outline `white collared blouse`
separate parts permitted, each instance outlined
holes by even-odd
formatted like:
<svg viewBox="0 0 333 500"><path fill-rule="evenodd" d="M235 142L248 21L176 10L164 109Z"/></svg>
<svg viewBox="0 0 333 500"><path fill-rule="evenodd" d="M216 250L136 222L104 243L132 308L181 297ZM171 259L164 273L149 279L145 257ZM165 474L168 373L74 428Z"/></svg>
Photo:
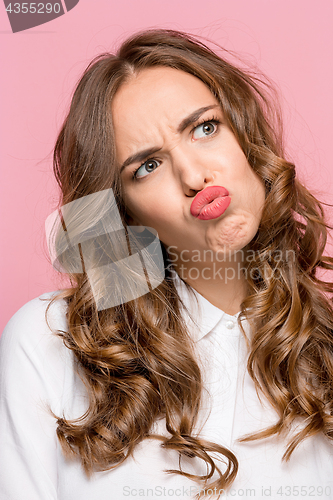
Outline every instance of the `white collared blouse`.
<svg viewBox="0 0 333 500"><path fill-rule="evenodd" d="M46 411L47 402L58 417L75 418L81 416L87 408L87 399L84 385L75 372L72 352L65 347L61 339L52 334L45 321L46 305L53 291L25 304L9 321L0 340L0 500L120 500L128 498L155 499L193 499L202 487L183 476L164 473L165 469L179 469L178 452L161 448L159 440L148 439L139 444L133 456L114 470L95 473L89 480L85 475L79 461L65 461L56 434L56 420ZM246 434L260 430L276 422L278 416L269 404L259 400L254 385L246 370L247 351L246 342L237 323L238 314L234 316L224 313L194 290L195 301L179 278L174 281L188 311L183 310L202 371L205 388L201 411L196 429L202 437L225 446L234 452L239 462L239 472L230 490L220 492L222 498L265 498L281 499L295 497L333 499L333 444L321 435L308 438L297 448L287 463L281 461L287 443L285 439L274 437L248 443L240 443L236 440ZM49 317L51 329L65 330L67 326L65 301L57 301L50 309ZM188 472L206 474L206 467L199 459L182 461L183 469ZM155 423L153 431L167 435L164 419ZM248 323L243 321L244 330L249 334ZM217 498L214 491L210 491L211 498Z"/></svg>

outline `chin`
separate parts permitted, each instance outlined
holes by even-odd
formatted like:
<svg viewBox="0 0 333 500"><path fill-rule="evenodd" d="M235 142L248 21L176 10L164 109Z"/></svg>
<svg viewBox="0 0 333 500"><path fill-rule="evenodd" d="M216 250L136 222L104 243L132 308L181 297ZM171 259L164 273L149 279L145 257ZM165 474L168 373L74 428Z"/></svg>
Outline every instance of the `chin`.
<svg viewBox="0 0 333 500"><path fill-rule="evenodd" d="M257 225L250 221L248 217L241 215L224 220L220 227L211 228L208 232L207 237L207 242L210 248L215 252L235 252L243 249L252 241L258 229Z"/></svg>

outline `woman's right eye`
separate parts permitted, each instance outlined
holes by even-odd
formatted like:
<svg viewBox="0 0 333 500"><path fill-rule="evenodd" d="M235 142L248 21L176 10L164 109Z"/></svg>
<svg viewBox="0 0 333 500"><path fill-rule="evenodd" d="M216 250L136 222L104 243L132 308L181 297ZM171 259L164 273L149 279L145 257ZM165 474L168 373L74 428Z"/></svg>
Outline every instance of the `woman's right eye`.
<svg viewBox="0 0 333 500"><path fill-rule="evenodd" d="M141 178L146 176L157 168L160 164L161 163L157 160L151 159L145 162L134 172L133 177L136 178Z"/></svg>

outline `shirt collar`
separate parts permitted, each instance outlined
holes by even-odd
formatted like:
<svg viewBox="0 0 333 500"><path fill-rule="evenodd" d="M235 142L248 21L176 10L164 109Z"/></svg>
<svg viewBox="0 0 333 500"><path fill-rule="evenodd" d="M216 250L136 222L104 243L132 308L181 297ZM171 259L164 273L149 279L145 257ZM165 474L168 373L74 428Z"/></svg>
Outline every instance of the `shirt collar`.
<svg viewBox="0 0 333 500"><path fill-rule="evenodd" d="M233 316L226 313L212 304L205 298L195 290L193 288L189 291L184 283L180 278L175 271L174 282L175 286L180 297L186 309L181 308L183 314L191 336L196 343L209 333L220 323L224 326L228 321L232 321L236 323L240 312Z"/></svg>

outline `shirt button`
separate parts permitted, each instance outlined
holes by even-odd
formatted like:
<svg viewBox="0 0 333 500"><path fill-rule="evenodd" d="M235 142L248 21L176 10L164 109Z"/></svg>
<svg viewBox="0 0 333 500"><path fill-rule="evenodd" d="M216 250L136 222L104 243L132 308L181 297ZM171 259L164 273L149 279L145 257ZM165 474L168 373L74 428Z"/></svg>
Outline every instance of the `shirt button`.
<svg viewBox="0 0 333 500"><path fill-rule="evenodd" d="M227 327L225 328L232 329L233 329L235 325L233 321L229 320L230 321L227 321L225 325Z"/></svg>

